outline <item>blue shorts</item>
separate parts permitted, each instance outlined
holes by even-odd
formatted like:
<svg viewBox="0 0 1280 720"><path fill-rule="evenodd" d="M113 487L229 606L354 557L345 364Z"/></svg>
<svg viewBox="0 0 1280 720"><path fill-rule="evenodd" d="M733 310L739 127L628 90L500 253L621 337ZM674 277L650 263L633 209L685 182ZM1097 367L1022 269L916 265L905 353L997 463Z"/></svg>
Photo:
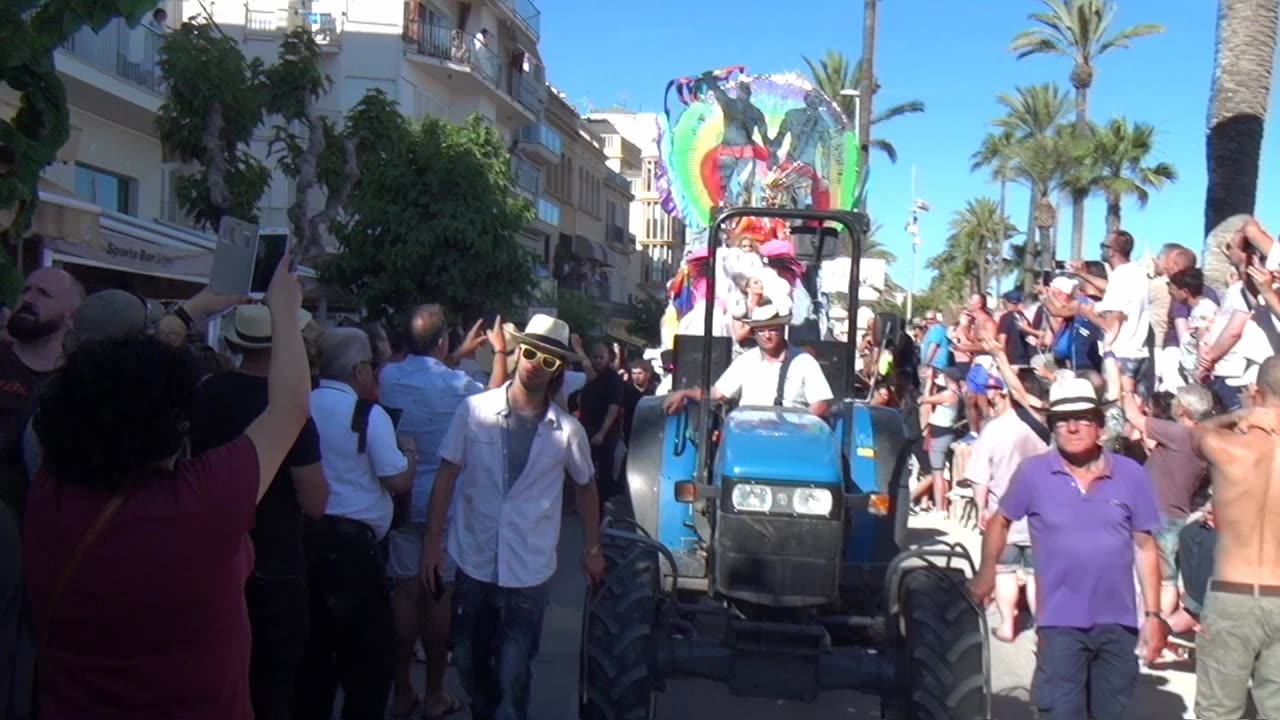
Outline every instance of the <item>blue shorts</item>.
<svg viewBox="0 0 1280 720"><path fill-rule="evenodd" d="M975 361L971 366L966 379L967 388L970 393L981 395L985 395L990 383L990 374L987 368Z"/></svg>

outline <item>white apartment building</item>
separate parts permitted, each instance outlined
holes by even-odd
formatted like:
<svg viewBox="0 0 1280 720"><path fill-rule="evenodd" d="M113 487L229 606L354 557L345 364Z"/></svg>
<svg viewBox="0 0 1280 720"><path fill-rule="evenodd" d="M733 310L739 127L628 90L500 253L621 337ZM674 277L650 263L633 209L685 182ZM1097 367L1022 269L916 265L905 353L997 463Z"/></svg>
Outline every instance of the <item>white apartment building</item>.
<svg viewBox="0 0 1280 720"><path fill-rule="evenodd" d="M217 23L240 42L246 55L274 62L282 34L299 25L309 24L325 52L323 69L334 81L333 91L321 101L321 110L335 117L343 115L371 89L379 89L398 102L403 113L418 118L429 115L460 123L476 113L502 134L512 151L513 189L541 209L540 218L523 231L518 240L541 257L550 233L543 193L543 177L546 167L558 162L564 145L561 135L542 122L546 97L545 70L538 49L541 13L531 0L412 0L397 2L393 0L243 0L239 2L205 2ZM261 208L261 226L286 226L287 207L292 203L291 182L277 172ZM201 2L182 0L184 17L201 13ZM265 155L269 129L265 127L255 146Z"/></svg>
<svg viewBox="0 0 1280 720"><path fill-rule="evenodd" d="M642 254L637 270L636 285L656 297L661 297L683 258L685 231L683 223L665 212L661 206L656 184L658 160L658 116L654 113L601 112L588 114L587 121L594 127L602 129L606 138L614 137L610 161L630 181L633 197L629 222L631 231Z"/></svg>

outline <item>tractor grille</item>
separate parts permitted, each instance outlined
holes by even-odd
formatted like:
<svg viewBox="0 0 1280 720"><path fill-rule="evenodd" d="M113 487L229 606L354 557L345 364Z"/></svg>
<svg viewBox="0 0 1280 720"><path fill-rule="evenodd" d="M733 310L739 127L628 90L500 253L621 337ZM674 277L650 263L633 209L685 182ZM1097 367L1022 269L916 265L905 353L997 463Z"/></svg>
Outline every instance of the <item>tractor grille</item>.
<svg viewBox="0 0 1280 720"><path fill-rule="evenodd" d="M839 519L792 517L719 512L716 521L714 563L714 580L718 591L733 598L773 607L798 607L824 604L834 601L837 595L843 542L843 524Z"/></svg>

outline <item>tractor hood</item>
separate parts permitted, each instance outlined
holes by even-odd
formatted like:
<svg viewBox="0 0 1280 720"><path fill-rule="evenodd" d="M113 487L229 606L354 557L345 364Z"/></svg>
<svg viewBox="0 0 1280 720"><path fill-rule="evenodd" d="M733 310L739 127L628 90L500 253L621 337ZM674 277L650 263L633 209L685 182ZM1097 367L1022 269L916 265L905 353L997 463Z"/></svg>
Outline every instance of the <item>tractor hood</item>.
<svg viewBox="0 0 1280 720"><path fill-rule="evenodd" d="M842 481L840 450L833 431L821 418L801 410L778 408L744 407L735 410L727 417L721 429L717 467L718 475L733 479L804 484L840 485Z"/></svg>

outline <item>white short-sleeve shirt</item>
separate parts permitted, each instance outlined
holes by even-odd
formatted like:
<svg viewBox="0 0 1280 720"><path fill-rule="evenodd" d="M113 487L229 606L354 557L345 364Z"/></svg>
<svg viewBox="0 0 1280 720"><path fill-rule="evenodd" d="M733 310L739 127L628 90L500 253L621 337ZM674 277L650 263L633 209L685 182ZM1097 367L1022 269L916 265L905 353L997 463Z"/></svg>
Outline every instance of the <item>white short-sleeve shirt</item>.
<svg viewBox="0 0 1280 720"><path fill-rule="evenodd" d="M1238 312L1249 316L1240 339L1215 365L1213 375L1230 379L1241 378L1252 382L1256 376L1256 366L1271 356L1273 352L1266 334L1252 318L1252 311L1246 301L1243 282L1236 282L1230 286L1222 297L1223 301L1217 316L1206 334L1205 343L1211 346Z"/></svg>
<svg viewBox="0 0 1280 720"><path fill-rule="evenodd" d="M1139 359L1147 356L1146 342L1150 326L1150 280L1145 265L1129 262L1112 269L1109 274L1107 289L1102 300L1094 307L1098 313L1121 312L1126 317L1111 347L1118 358L1129 359Z"/></svg>
<svg viewBox="0 0 1280 720"><path fill-rule="evenodd" d="M758 347L747 351L737 357L716 382L714 387L716 391L728 398L738 400L740 405L772 406L776 398L779 373L782 365L782 359L769 359ZM833 399L833 394L818 362L810 355L789 347L788 353L795 353L785 380L782 401L784 406L791 407L807 408L814 403Z"/></svg>
<svg viewBox="0 0 1280 720"><path fill-rule="evenodd" d="M544 583L554 574L561 522L564 481L566 472L579 487L590 483L594 472L588 438L579 421L552 402L536 432L525 467L510 489L506 489L505 419L511 411L507 397L508 384L467 398L459 407L439 449L440 458L460 467L448 532L448 553L470 578L511 588L533 587Z"/></svg>
<svg viewBox="0 0 1280 720"><path fill-rule="evenodd" d="M322 464L330 489L325 513L363 522L371 527L379 539L386 535L391 523L394 510L391 496L379 478L395 476L408 470L408 458L399 450L395 429L390 416L377 404L371 409L366 432L366 450L361 454L358 449L358 435L350 428L358 395L348 384L322 379L311 395L311 412L320 437Z"/></svg>

